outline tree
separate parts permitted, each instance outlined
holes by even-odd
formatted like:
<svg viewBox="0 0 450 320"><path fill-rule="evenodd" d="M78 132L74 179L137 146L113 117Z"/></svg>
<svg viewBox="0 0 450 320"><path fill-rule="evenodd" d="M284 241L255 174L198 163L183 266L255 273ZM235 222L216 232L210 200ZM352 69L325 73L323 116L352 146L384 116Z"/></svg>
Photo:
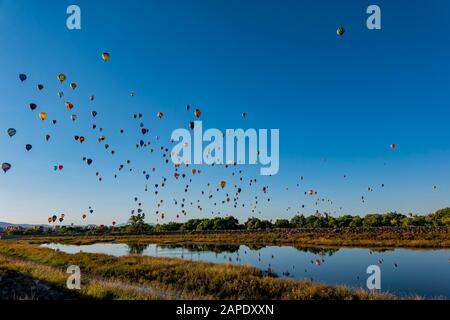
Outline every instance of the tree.
<svg viewBox="0 0 450 320"><path fill-rule="evenodd" d="M285 219L277 219L275 222L274 227L277 228L290 228L290 225L289 220Z"/></svg>
<svg viewBox="0 0 450 320"><path fill-rule="evenodd" d="M304 216L305 215L297 215L292 218L290 222L290 225L295 228L304 228L306 225L306 220Z"/></svg>
<svg viewBox="0 0 450 320"><path fill-rule="evenodd" d="M145 223L145 215L144 213L142 214L132 215L129 219L128 221L129 225L127 229L133 233L137 233L147 231L151 229L149 225Z"/></svg>

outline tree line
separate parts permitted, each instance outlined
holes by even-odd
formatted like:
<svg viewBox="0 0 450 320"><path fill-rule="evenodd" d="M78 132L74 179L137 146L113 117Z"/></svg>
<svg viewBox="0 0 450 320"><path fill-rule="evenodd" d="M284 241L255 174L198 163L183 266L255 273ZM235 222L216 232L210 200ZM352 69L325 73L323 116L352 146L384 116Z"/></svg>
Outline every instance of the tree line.
<svg viewBox="0 0 450 320"><path fill-rule="evenodd" d="M338 217L334 217L326 213L318 213L309 216L301 215L297 215L289 219L266 220L254 217L248 218L245 222L241 223L233 216L197 219L191 219L183 223L175 222L171 222L163 224L151 225L145 222L145 214L132 215L129 220L127 225L118 227L106 226L92 226L88 227L78 226L63 226L51 228L36 227L27 229L17 229L12 228L1 231L6 234L21 234L25 235L58 233L59 234L69 234L73 233L94 234L113 231L119 233L136 233L190 231L212 231L235 230L259 230L309 228L309 229L330 228L384 227L441 226L450 226L450 208L446 208L427 215L403 214L395 212L391 212L382 214L368 214L362 217L357 215L343 215Z"/></svg>

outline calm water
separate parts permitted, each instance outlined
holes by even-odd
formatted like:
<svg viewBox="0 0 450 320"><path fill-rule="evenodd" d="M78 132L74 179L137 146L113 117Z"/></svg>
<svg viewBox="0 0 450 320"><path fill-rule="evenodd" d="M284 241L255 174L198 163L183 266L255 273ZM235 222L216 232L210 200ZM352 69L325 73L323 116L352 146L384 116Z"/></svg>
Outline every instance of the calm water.
<svg viewBox="0 0 450 320"><path fill-rule="evenodd" d="M378 265L381 270L381 283L382 291L387 291L400 295L411 295L416 294L427 297L437 297L450 299L450 250L413 250L399 249L384 251L372 251L367 249L353 248L329 249L313 248L299 248L283 246L250 247L242 245L176 245L164 246L151 244L147 245L132 245L112 243L99 243L97 244L79 246L58 244L47 244L42 246L73 254L78 252L93 253L100 253L118 256L122 256L130 254L140 254L148 256L171 257L197 261L205 261L219 263L249 264L264 270L272 269L278 276L288 278L304 279L331 284L343 284L353 287L366 287L367 274L366 270L369 265Z"/></svg>

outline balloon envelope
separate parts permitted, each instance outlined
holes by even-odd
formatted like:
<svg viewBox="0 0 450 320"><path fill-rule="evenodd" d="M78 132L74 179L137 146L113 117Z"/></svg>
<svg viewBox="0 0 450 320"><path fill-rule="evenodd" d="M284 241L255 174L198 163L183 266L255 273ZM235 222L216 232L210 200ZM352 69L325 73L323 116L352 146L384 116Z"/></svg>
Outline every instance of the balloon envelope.
<svg viewBox="0 0 450 320"><path fill-rule="evenodd" d="M13 128L9 128L7 131L8 135L11 137L12 137L16 134L16 130Z"/></svg>
<svg viewBox="0 0 450 320"><path fill-rule="evenodd" d="M3 163L1 167L2 167L2 169L4 172L5 173L11 169L11 164L7 163Z"/></svg>

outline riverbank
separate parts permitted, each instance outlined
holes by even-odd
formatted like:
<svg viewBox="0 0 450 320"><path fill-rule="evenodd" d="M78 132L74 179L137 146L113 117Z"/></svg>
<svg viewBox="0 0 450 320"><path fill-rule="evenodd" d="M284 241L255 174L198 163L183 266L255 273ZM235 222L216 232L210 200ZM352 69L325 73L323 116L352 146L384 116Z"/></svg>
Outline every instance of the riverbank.
<svg viewBox="0 0 450 320"><path fill-rule="evenodd" d="M0 242L0 270L33 279L68 295L68 298L97 299L247 299L254 300L269 299L320 300L365 299L396 299L393 295L350 289L343 286L332 286L304 281L281 279L261 271L254 267L187 261L179 259L152 257L133 255L118 257L106 255L81 253L72 255L40 247L36 244L31 244L26 241L5 240ZM69 265L78 265L81 270L81 290L74 293L65 289L67 277L66 270Z"/></svg>
<svg viewBox="0 0 450 320"><path fill-rule="evenodd" d="M305 247L310 246L333 247L406 248L450 248L450 227L420 227L398 228L388 227L390 228L347 228L325 229L283 229L251 231L243 230L229 231L180 232L144 234L137 235L113 233L90 235L77 235L63 236L59 235L47 236L21 237L17 239L25 239L35 243L55 242L80 245L101 242L112 242L134 244L144 244L148 243L161 244L177 244L190 243L213 244L277 245L285 245Z"/></svg>

